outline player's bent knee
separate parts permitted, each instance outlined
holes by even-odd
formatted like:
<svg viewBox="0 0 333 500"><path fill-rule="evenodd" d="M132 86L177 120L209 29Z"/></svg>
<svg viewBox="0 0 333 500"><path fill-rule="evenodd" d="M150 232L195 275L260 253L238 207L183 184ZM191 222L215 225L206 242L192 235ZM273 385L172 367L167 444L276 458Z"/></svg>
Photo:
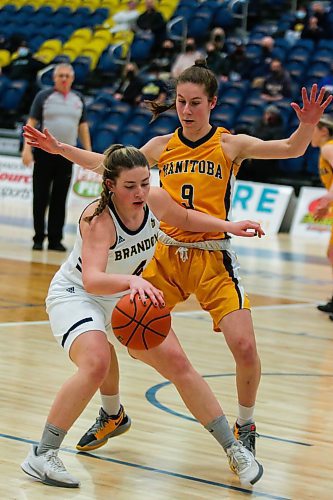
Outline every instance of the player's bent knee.
<svg viewBox="0 0 333 500"><path fill-rule="evenodd" d="M238 342L235 355L236 361L246 365L251 365L257 362L258 358L258 355L255 342L251 339L242 339Z"/></svg>
<svg viewBox="0 0 333 500"><path fill-rule="evenodd" d="M100 353L100 357L96 352L91 358L89 363L83 368L86 374L90 381L98 386L104 381L109 372L110 366L110 355Z"/></svg>

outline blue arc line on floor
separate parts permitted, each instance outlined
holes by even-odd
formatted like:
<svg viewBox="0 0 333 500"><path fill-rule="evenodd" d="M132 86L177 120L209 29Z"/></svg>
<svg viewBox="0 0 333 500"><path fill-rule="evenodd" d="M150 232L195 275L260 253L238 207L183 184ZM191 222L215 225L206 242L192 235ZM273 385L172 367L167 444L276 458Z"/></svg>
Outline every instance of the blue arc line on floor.
<svg viewBox="0 0 333 500"><path fill-rule="evenodd" d="M169 476L212 486L215 486L220 488L239 492L256 497L265 498L273 500L292 500L289 498L267 493L250 490L214 481L206 480L206 479L188 475L152 467L131 462L124 461L103 456L98 456L91 453L83 452L78 452L75 450L68 448L60 448L61 452L65 452L77 455L85 456L94 459L100 460L146 471L162 475ZM9 439L15 441L31 444L37 444L37 442L35 441L6 434L0 433L0 438Z"/></svg>
<svg viewBox="0 0 333 500"><path fill-rule="evenodd" d="M148 401L154 406L159 409L165 412L186 420L197 422L195 418L173 410L160 402L157 398L157 394L159 390L165 387L172 385L170 381L167 381L156 385L147 390L145 396ZM262 373L261 376L286 376L309 377L333 377L333 374L322 374L300 373ZM260 433L260 437L272 440L309 447L314 445L312 444L306 443L278 437L274 436L266 435ZM226 374L219 374L203 375L203 378L230 377L235 377L236 373L228 373Z"/></svg>

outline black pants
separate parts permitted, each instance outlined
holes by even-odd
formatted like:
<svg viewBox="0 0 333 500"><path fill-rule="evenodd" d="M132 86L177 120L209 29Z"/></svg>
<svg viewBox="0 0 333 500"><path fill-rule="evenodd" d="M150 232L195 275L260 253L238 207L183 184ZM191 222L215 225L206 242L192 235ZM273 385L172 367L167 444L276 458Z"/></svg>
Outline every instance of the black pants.
<svg viewBox="0 0 333 500"><path fill-rule="evenodd" d="M49 207L48 216L47 235L50 244L57 244L62 240L63 234L63 228L65 221L66 199L71 180L73 163L59 155L50 154L42 150L35 148L34 153L33 186L33 214L35 234L33 238L35 242L43 242L46 235L45 228L45 216L47 207Z"/></svg>

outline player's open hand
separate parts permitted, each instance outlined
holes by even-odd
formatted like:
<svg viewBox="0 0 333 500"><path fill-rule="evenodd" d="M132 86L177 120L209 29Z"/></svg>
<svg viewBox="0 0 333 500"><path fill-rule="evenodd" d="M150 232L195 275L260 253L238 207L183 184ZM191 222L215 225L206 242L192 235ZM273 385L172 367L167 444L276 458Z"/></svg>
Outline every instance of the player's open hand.
<svg viewBox="0 0 333 500"><path fill-rule="evenodd" d="M230 229L228 229L228 232L237 236L250 237L258 236L260 238L265 235L265 234L260 224L256 222L248 220L243 220L245 221L230 222Z"/></svg>
<svg viewBox="0 0 333 500"><path fill-rule="evenodd" d="M302 109L297 103L291 103L291 106L295 111L300 122L306 124L316 125L320 119L326 108L328 107L332 100L333 96L331 95L324 100L325 93L326 91L325 87L322 87L319 92L318 97L317 94L318 88L317 84L313 84L309 96L305 87L302 87L302 97L303 105Z"/></svg>
<svg viewBox="0 0 333 500"><path fill-rule="evenodd" d="M165 307L165 302L163 292L155 287L148 281L139 276L132 275L130 279L130 299L132 303L136 294L138 294L141 300L144 305L146 304L146 297L148 296L151 300L154 306L156 307L160 306Z"/></svg>
<svg viewBox="0 0 333 500"><path fill-rule="evenodd" d="M23 127L24 132L23 134L27 142L30 146L42 149L47 152L53 154L58 154L60 151L60 142L49 132L47 128L44 129L43 132L38 131L37 129L29 125Z"/></svg>

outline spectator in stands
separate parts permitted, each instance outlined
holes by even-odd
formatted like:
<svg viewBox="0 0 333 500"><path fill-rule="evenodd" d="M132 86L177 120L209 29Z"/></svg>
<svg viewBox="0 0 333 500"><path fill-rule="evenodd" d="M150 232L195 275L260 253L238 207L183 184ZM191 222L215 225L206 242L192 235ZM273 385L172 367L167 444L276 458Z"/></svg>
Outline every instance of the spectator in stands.
<svg viewBox="0 0 333 500"><path fill-rule="evenodd" d="M291 97L291 80L288 72L283 68L282 63L279 59L273 59L270 65L270 70L268 76L264 79L262 93L261 95L264 100L269 101L277 101L287 97Z"/></svg>
<svg viewBox="0 0 333 500"><path fill-rule="evenodd" d="M318 23L318 18L315 16L310 16L308 22L302 31L301 36L302 39L306 39L313 40L316 44L320 39L324 38L324 32L323 28L320 27Z"/></svg>
<svg viewBox="0 0 333 500"><path fill-rule="evenodd" d="M129 9L119 11L112 16L112 19L114 23L110 30L111 33L116 33L120 31L130 31L135 28L136 22L140 14L137 8L137 1L129 1L127 5Z"/></svg>
<svg viewBox="0 0 333 500"><path fill-rule="evenodd" d="M139 71L138 67L135 63L129 62L131 63L126 64L124 70L123 75L118 86L115 90L114 98L129 103L127 104L133 105L138 104L141 100L141 93L143 85L143 81L138 75Z"/></svg>
<svg viewBox="0 0 333 500"><path fill-rule="evenodd" d="M35 234L34 239L33 250L42 250L45 237L45 215L48 206L48 229L47 233L49 250L67 251L61 241L63 237L63 228L65 220L65 211L66 199L71 180L73 163L60 156L56 156L36 148L33 152L25 140L22 152L22 160L24 165L31 166L34 160L33 177L33 213ZM74 71L71 65L62 63L56 66L53 73L54 83L54 88L40 91L36 96L32 104L27 124L34 126L39 125L40 129L48 128L59 140L65 140L76 146L78 134L84 148L90 151L91 147L90 136L86 116L85 104L81 95L71 89L74 79Z"/></svg>
<svg viewBox="0 0 333 500"><path fill-rule="evenodd" d="M312 15L316 17L318 21L318 25L323 31L323 38L331 38L331 28L330 23L328 17L328 13L323 3L321 2L314 2L311 6L311 15Z"/></svg>
<svg viewBox="0 0 333 500"><path fill-rule="evenodd" d="M206 62L208 67L215 75L215 76L219 78L222 74L224 66L224 63L225 57L216 47L211 41L207 42L205 47L207 56L206 58Z"/></svg>
<svg viewBox="0 0 333 500"><path fill-rule="evenodd" d="M154 61L159 66L160 70L160 77L163 79L169 79L171 72L171 68L175 60L176 56L176 50L175 45L173 40L169 39L165 39L162 44L162 46Z"/></svg>
<svg viewBox="0 0 333 500"><path fill-rule="evenodd" d="M174 63L171 68L171 76L176 78L186 69L193 65L197 59L201 58L202 56L201 52L197 50L196 45L195 39L190 37L191 38L187 38L185 45L185 52L178 55Z"/></svg>
<svg viewBox="0 0 333 500"><path fill-rule="evenodd" d="M147 31L153 33L155 41L154 42L154 48L153 52L156 53L166 36L166 23L164 19L162 14L156 10L155 5L155 0L146 0L145 4L147 9L137 18L136 25L140 30Z"/></svg>
<svg viewBox="0 0 333 500"><path fill-rule="evenodd" d="M268 105L265 109L261 118L251 127L248 130L236 131L237 132L247 133L263 140L275 140L282 139L286 136L286 131L281 113L278 107L274 105ZM271 178L276 176L279 172L278 168L279 160L264 160L252 159L247 161L245 169L241 169L240 178L261 182L266 182Z"/></svg>
<svg viewBox="0 0 333 500"><path fill-rule="evenodd" d="M16 53L17 55L5 69L4 72L8 77L14 80L27 80L30 82L35 82L36 78L37 72L46 66L45 62L39 58L35 57L30 50L26 41L22 41L17 49Z"/></svg>
<svg viewBox="0 0 333 500"><path fill-rule="evenodd" d="M319 172L321 180L327 191L325 195L319 199L315 211L315 219L320 220L326 217L330 217L333 218L333 117L329 115L324 114L315 128L313 134L311 143L313 147L320 147L319 168ZM323 312L330 313L330 318L333 322L333 294L332 297L326 304L319 305L318 309ZM331 235L327 251L327 256L333 270L333 225L332 223Z"/></svg>
<svg viewBox="0 0 333 500"><path fill-rule="evenodd" d="M165 81L160 78L160 67L156 62L152 62L149 68L149 76L148 80L144 85L142 89L141 96L142 102L147 101L145 100L157 102L162 105L165 101L167 96L167 85Z"/></svg>
<svg viewBox="0 0 333 500"><path fill-rule="evenodd" d="M238 41L235 48L233 52L227 56L224 60L223 68L222 73L222 79L225 81L239 81L243 79L249 79L249 76L251 68L251 60L247 57L245 45L240 41Z"/></svg>
<svg viewBox="0 0 333 500"><path fill-rule="evenodd" d="M273 53L275 44L275 40L270 36L265 36L260 40L261 51L260 55L253 60L252 65L252 69L251 73L252 79L256 79L253 83L254 86L257 87L263 84L264 77L268 74L273 57Z"/></svg>
<svg viewBox="0 0 333 500"><path fill-rule="evenodd" d="M222 27L217 27L212 30L209 40L209 42L213 43L215 47L215 49L222 53L226 53L222 50L224 49L225 39L225 32Z"/></svg>

